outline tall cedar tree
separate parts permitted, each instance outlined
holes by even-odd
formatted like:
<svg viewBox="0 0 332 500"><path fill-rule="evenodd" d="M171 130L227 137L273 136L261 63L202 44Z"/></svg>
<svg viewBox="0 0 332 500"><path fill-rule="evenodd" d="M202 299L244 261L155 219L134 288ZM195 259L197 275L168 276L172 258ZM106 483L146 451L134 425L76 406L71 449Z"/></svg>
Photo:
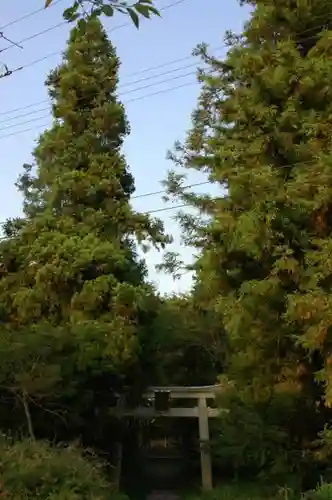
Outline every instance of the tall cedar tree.
<svg viewBox="0 0 332 500"><path fill-rule="evenodd" d="M51 128L41 135L33 154L36 167L36 175L32 176L32 166L26 166L18 185L24 196L24 219L7 223L7 238L1 245L0 317L3 326L0 371L1 387L7 387L23 404L31 435L33 431L26 403L31 402L32 408L70 408L65 416L84 426L87 418L84 412L100 416L102 407L107 408L112 389L133 382L144 365L144 354L149 347L150 330L155 307L153 291L145 282L146 268L136 255L135 243L149 240L153 244L165 244L161 224L133 211L130 204L130 197L134 191L134 182L121 150L122 143L129 130L123 107L117 98L119 60L99 21L92 19L79 22L72 31L61 65L49 75L47 84L52 102L54 120ZM100 421L93 429L101 429Z"/></svg>
<svg viewBox="0 0 332 500"><path fill-rule="evenodd" d="M328 419L328 407L332 405L332 214L332 4L327 0L250 0L252 12L241 36L228 35L229 50L225 61L209 56L206 47L199 48L206 66L201 76L203 86L198 106L193 116L193 126L184 145L173 155L180 166L195 169L208 174L210 180L226 191L216 199L185 194L181 187L181 177L174 172L169 176L170 191L195 205L210 218L208 223L192 226L188 216L183 220L185 227L196 231L195 244L203 250L196 264L197 270L196 296L210 300L220 314L227 333L229 348L228 376L251 400L268 408L278 400L279 415L274 405L272 418L283 424L298 447L300 456L306 456L303 451Z"/></svg>

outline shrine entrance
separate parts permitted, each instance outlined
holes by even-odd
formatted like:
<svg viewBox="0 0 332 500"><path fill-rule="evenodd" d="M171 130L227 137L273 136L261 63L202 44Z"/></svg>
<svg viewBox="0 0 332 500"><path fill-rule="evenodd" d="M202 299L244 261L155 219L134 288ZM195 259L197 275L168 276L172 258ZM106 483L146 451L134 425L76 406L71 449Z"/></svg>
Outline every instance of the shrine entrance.
<svg viewBox="0 0 332 500"><path fill-rule="evenodd" d="M219 384L212 386L190 387L175 387L171 386L161 387L151 387L144 393L142 406L131 409L126 407L125 401L121 401L117 408L113 409L112 413L120 418L131 417L145 421L157 423L166 419L196 419L198 426L201 478L201 485L204 490L211 490L213 486L212 469L210 447L209 418L216 418L221 411L211 405L222 388ZM182 458L178 451L179 447L174 441L180 437L171 435L161 437L164 443L158 443L158 436L151 436L145 450L145 459L150 462L151 475L166 473L171 467L181 475L182 465ZM161 451L163 448L166 452L164 462ZM118 465L121 471L121 458Z"/></svg>

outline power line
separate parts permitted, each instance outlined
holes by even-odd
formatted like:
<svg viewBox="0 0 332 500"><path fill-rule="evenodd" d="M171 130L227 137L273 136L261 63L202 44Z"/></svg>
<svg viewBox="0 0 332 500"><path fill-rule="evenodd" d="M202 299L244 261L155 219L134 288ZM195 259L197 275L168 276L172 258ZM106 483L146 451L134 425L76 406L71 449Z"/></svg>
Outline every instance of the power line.
<svg viewBox="0 0 332 500"><path fill-rule="evenodd" d="M128 77L144 73L167 66L173 64L177 62L181 62L190 58L194 56L191 55L190 56L186 56L182 58L164 63L160 65L155 66L126 75ZM17 68L13 69L12 73L18 72L23 70L34 65L44 61L51 57L62 54L60 52L54 52L49 54ZM35 103L36 105L45 102L46 100ZM24 108L19 108L11 111L16 111ZM29 107L33 105L33 104L26 106ZM0 113L1 115L5 113Z"/></svg>
<svg viewBox="0 0 332 500"><path fill-rule="evenodd" d="M127 82L119 85L118 88L119 89L158 78L164 76L170 75L179 71L195 67L199 63L196 61L189 64L177 67L163 72L148 76L135 80L131 82ZM0 124L12 121L16 119L31 115L40 112L47 111L50 107L43 107L43 108L30 111L26 113L20 114L13 117L7 118L0 120ZM1 116L7 115L21 110L28 109L35 106L50 102L46 99L41 101L25 106L11 110L6 112L0 113L0 117ZM123 95L145 89L155 85L161 84L171 80L166 79L160 81L154 82L146 86L133 88L122 93L121 95ZM186 59L194 58L192 56L188 56ZM173 78L177 79L182 76L180 75ZM108 81L108 78L106 78L102 83ZM213 50L218 50L218 46L217 48ZM186 75L181 75L183 76L188 76Z"/></svg>
<svg viewBox="0 0 332 500"><path fill-rule="evenodd" d="M190 207L193 208L192 205L188 204L180 204L178 205L177 205L169 207L164 207L147 211L142 213L149 214L151 214L156 213L170 211L186 207Z"/></svg>
<svg viewBox="0 0 332 500"><path fill-rule="evenodd" d="M166 62L155 66L151 66L142 70L141 70L124 75L129 78L135 76L148 73L155 70L160 69L182 62L195 58L197 56L189 55L184 57ZM145 81L149 80L178 71L179 70L195 66L199 62L195 60L195 62L185 66L181 66L171 70L161 73L159 73L135 80L131 82L127 82L120 84L118 88L126 87ZM12 114L16 112L21 111L35 107L45 103L49 102L48 98L43 100L39 101L23 106L12 109L6 111L0 112L0 116L4 116ZM224 48L225 46L221 45L210 49L214 52ZM23 115L18 115L17 117L23 117ZM2 123L6 120L2 120L0 123ZM46 108L41 109L46 111ZM34 112L42 111L38 110Z"/></svg>
<svg viewBox="0 0 332 500"><path fill-rule="evenodd" d="M170 82L189 76L193 76L197 72L191 71L186 73L182 73L178 75L155 82L150 83L150 84L134 88L119 94L120 99L124 96L129 94L150 88L154 86L159 85ZM26 113L9 118L0 121L0 125L4 123L10 122L19 118L21 118L46 111L50 111L50 107L45 107L40 109L31 111ZM45 114L40 116L21 122L16 123L0 128L0 132L4 130L7 130L17 126L23 125L46 118L50 115ZM178 71L181 69L184 69L195 66L197 64L192 64L181 68L177 68L176 71ZM168 72L159 75L155 75L155 77L162 76ZM169 71L170 74L174 73L175 71ZM144 79L141 80L144 81Z"/></svg>
<svg viewBox="0 0 332 500"><path fill-rule="evenodd" d="M125 104L126 104L142 100L146 98L148 98L166 93L190 86L197 85L197 81L193 81L195 82L188 82L181 85L176 86L151 93L128 100ZM36 127L32 127L20 131L0 136L0 140L3 139L10 137L16 136L20 134L35 130L37 130ZM41 128L49 126L49 122L45 122L44 124L40 124L37 128ZM41 119L41 117L38 118Z"/></svg>
<svg viewBox="0 0 332 500"><path fill-rule="evenodd" d="M4 25L0 27L0 31L3 31L5 29L25 20L45 11L44 7L35 10L29 13L11 21ZM33 39L57 28L67 23L66 20L65 22L59 23L44 30L40 32L33 34L26 39L21 40L19 43ZM180 3L186 0L179 0L179 1L164 7L159 10L162 11L167 9ZM131 23L125 23L116 27L111 30L112 31L117 30ZM58 4L64 0L56 0L51 3L50 7L53 7ZM326 18L326 14L322 14L314 17L313 19L317 19ZM318 27L312 27L302 31L302 34ZM59 53L59 52L42 57L42 61L46 58Z"/></svg>
<svg viewBox="0 0 332 500"><path fill-rule="evenodd" d="M27 68L46 60L50 57L57 55L61 55L63 53L61 52L54 52L31 62L25 65L22 65L18 67L13 69L8 73L3 76L9 76L17 72L19 72ZM46 29L41 32L34 34L29 37L21 41L18 43L22 43L37 37L38 36L46 33L67 23L66 21ZM186 1L187 0L178 0L166 6L161 8L160 11L161 12L174 7ZM112 29L107 31L108 34L118 29L131 25L131 23L124 23ZM1 50L0 52L7 51L14 46L8 46ZM63 0L58 0L61 1Z"/></svg>
<svg viewBox="0 0 332 500"><path fill-rule="evenodd" d="M143 70L129 74L128 77L149 72L159 68L164 67L193 58L192 54L191 56L187 56L183 58L170 61L161 65L155 66L150 67L144 70ZM45 103L50 101L47 99L43 99L45 100L38 101L27 105L2 112L0 112L0 116L3 116L34 107ZM145 80L145 78L143 79L132 82L128 82L124 84L120 84L119 87L131 85ZM156 78L164 74L169 73L167 72L161 74L151 75L148 79ZM184 69L183 67L181 68L177 68L173 71L180 69Z"/></svg>
<svg viewBox="0 0 332 500"><path fill-rule="evenodd" d="M11 75L13 72L14 71L10 70L6 64L0 62L0 79L4 78Z"/></svg>
<svg viewBox="0 0 332 500"><path fill-rule="evenodd" d="M123 93L118 95L120 99L124 95L131 94L129 93L140 91L158 85L166 83L186 77L195 75L195 72L191 71L183 74L177 75L173 77L166 79L147 85L142 86ZM14 127L24 125L49 117L49 114L44 114L44 115L27 120L14 124L1 128L0 127L0 132L6 130L11 129ZM38 112L49 110L49 108L43 108ZM140 97L145 97L144 95Z"/></svg>
<svg viewBox="0 0 332 500"><path fill-rule="evenodd" d="M48 33L60 27L68 24L68 22L67 21L63 21L55 25L45 29L40 32L34 34L19 40L18 44L22 44L32 40L40 36ZM13 48L15 46L11 45L8 45L8 46L2 49L1 52L4 52L9 50Z"/></svg>
<svg viewBox="0 0 332 500"><path fill-rule="evenodd" d="M11 129L17 126L25 125L29 123L31 123L37 121L41 119L48 118L49 116L48 114L44 114L44 115L27 120L21 122L1 128L0 127L0 132L4 131L5 130Z"/></svg>
<svg viewBox="0 0 332 500"><path fill-rule="evenodd" d="M191 64L164 72L156 75L152 75L132 82L127 82L121 86L127 86L132 85L141 81L145 81L178 71L187 68L195 66L197 62ZM122 94L123 95L141 90L187 76L194 74L193 72L175 76L174 78L167 79L144 86L132 89ZM153 67L148 68L132 74L133 75L144 73L155 69L167 66L179 61L184 61L194 56L186 56L186 57L172 61ZM0 117L17 111L27 109L49 101L48 100L44 100L25 106L0 113ZM126 102L132 102L173 90L189 85L187 84L168 89L167 89L133 99ZM48 115L43 115L43 116L22 122L0 129L0 131L29 123L48 117ZM16 119L20 117L27 116L36 113L45 111L49 109L47 107L21 115L0 121L2 123ZM9 134L5 136L0 136L0 138L8 137L17 134ZM16 133L24 133L22 132L33 130L30 128ZM214 50L218 50L226 46L219 46ZM14 72L8 70L8 74ZM190 85L194 85L194 82L189 84ZM178 0L182 2L186 0ZM41 125L42 127L47 125Z"/></svg>
<svg viewBox="0 0 332 500"><path fill-rule="evenodd" d="M25 43L40 36L42 36L56 29L65 25L68 25L68 21L63 21L38 32L33 34L20 40L18 43L20 44ZM187 0L176 0L170 4L160 9L159 8L160 12L176 6L186 1ZM117 26L106 32L112 32L116 30L120 29L126 26L131 25L131 23L124 23L122 24ZM12 44L9 46L5 47L1 52L7 51L13 48Z"/></svg>
<svg viewBox="0 0 332 500"><path fill-rule="evenodd" d="M149 197L162 194L166 194L168 192L165 190L158 190L160 191L149 192L133 196L131 199L136 199ZM194 183L183 186L182 185L182 189L190 189L194 187L197 187L209 184L211 184L211 182L209 181L203 181L195 183Z"/></svg>
<svg viewBox="0 0 332 500"><path fill-rule="evenodd" d="M182 58L168 62L163 63L160 65L144 69L140 71L129 74L128 77L148 72L153 70L162 68L175 63L184 61L194 56L187 56ZM54 52L49 54L17 68L10 71L10 76L14 73L25 69L56 55L60 55L62 52ZM26 106L10 110L5 112L1 112L0 115L1 116L32 107L47 102L47 100L43 100ZM167 6L159 10L165 10L185 1L187 0L179 0ZM302 31L301 34L316 29L323 28L325 24L312 27ZM312 39L318 35L313 35L313 36L300 39L295 42L300 43ZM130 23L125 23L109 31L112 31L126 26ZM217 49L229 48L227 44L222 44ZM317 16L318 18L327 16ZM132 83L128 83L129 86Z"/></svg>
<svg viewBox="0 0 332 500"><path fill-rule="evenodd" d="M164 190L160 190L143 193L136 195L131 197L131 199L137 199L144 198L167 193L167 190L163 189ZM200 182L188 184L181 187L183 190L186 189L190 189L195 187L199 187L205 185L211 185L214 183L210 181L200 181ZM284 165L283 164L282 168L301 166L309 166L313 164L317 161L317 159L305 162L296 162L292 164ZM172 207L168 207L164 208L170 210L176 207L173 206ZM188 203L183 205L188 206ZM1 225L5 222L0 222Z"/></svg>
<svg viewBox="0 0 332 500"><path fill-rule="evenodd" d="M57 55L61 55L61 51L57 51L46 55L32 61L18 68L14 69L11 73L16 73L14 72L20 71L37 64ZM324 28L325 24L322 25L314 26L302 31L301 34L312 31L314 29ZM125 23L107 31L108 33L129 25L132 23ZM180 0L174 4L170 4L170 5L160 9L160 11L165 10L185 1L186 0ZM304 38L296 41L299 43L313 38L317 35L312 35L314 36ZM313 19L318 19L327 16L323 15L321 16L317 16ZM222 48L228 48L228 44L224 44ZM53 29L58 26L57 24L55 27L50 27ZM58 0L61 1L63 0Z"/></svg>
<svg viewBox="0 0 332 500"><path fill-rule="evenodd" d="M174 205L170 207L162 207L155 209L149 210L141 213L149 214L161 212L168 211L185 207L190 207L191 205L187 203L184 203L180 204ZM134 196L130 199L136 199L140 198L154 196L152 195L165 194L167 190L161 190L159 191L151 192L139 195ZM211 184L211 182L209 181L203 181L201 182L187 185L183 186L183 189L188 189L204 185ZM2 225L6 223L8 221L0 221L0 225Z"/></svg>
<svg viewBox="0 0 332 500"><path fill-rule="evenodd" d="M46 10L42 7L22 16L11 21L4 25L0 27L0 30L3 30L16 24L34 16L35 15ZM54 1L53 1L49 7L49 8L53 7L63 1L64 0L56 0Z"/></svg>
<svg viewBox="0 0 332 500"><path fill-rule="evenodd" d="M9 42L12 46L16 46L18 48L23 49L23 46L10 39L4 35L3 31L0 31L0 38L5 40ZM3 52L3 50L0 50L0 52Z"/></svg>
<svg viewBox="0 0 332 500"><path fill-rule="evenodd" d="M169 207L162 207L155 209L140 212L140 213L149 215L151 214L176 210L187 207L188 208L195 208L195 207L187 203L183 203L185 204L180 204ZM2 221L1 223L0 221L0 226L5 224L8 221ZM4 239L0 237L0 241Z"/></svg>
<svg viewBox="0 0 332 500"><path fill-rule="evenodd" d="M167 79L147 85L132 89L122 94L123 96L129 93L136 92L154 86L195 74L193 72L189 72L189 73L178 75L172 78ZM172 73L179 70L191 67L196 65L198 63L193 63L184 67L177 68L160 74L154 75L137 80L133 82L128 82L122 86L132 85L141 81L145 81L153 78L157 78L162 75ZM8 126L9 127L3 127L0 131L7 130L11 128L33 122L48 117L48 115L44 115L39 117L38 117ZM174 88L162 90L152 94L148 94L131 100L126 102L131 102L162 93L177 89L188 85L186 84ZM42 112L47 110L50 108L44 108L8 119L3 120L1 123L8 121L14 120L20 117L27 116L36 113ZM48 101L44 100L38 103L34 103L23 107L12 110L6 112L0 113L0 116L8 114L12 112L17 111L21 109L26 109ZM14 135L16 135L16 133L13 134L9 134L4 136L0 136L0 139ZM21 131L17 132L18 134L23 132L32 130L31 128ZM189 84L189 85L193 85L194 82ZM223 47L220 45L219 49ZM47 126L46 124L40 126ZM186 57L181 59L187 59ZM164 67L164 64L160 65ZM170 63L164 63L167 64L172 64Z"/></svg>
<svg viewBox="0 0 332 500"><path fill-rule="evenodd" d="M62 52L53 52L31 62L11 70L2 76L2 78L13 75L12 74L23 70L56 55L60 55ZM60 23L52 27L48 28L42 32L35 34L28 38L29 40L38 36L58 27L66 23ZM326 22L322 25L314 26L302 31L301 34L312 31L314 29L324 28L326 26ZM160 9L162 11L182 3L187 0L179 0L171 4ZM299 43L315 38L317 34L301 39L295 41ZM125 23L107 31L111 32L121 28L129 25L131 23ZM313 19L318 19L322 17L326 18L326 15L320 15L322 16L317 16ZM59 0L53 3L54 6L57 3L63 0ZM228 48L228 44L224 44L223 48ZM12 47L8 47L3 50L7 50Z"/></svg>
<svg viewBox="0 0 332 500"><path fill-rule="evenodd" d="M150 214L163 212L175 210L182 208L198 208L188 203L183 203L167 207L162 207L142 212L142 213L146 214ZM168 193L166 190L157 191L140 194L132 197L131 199L135 199L153 196L155 195ZM212 185L213 183L209 181L203 181L201 182L195 183L182 186L182 189L191 189L191 188L205 185L209 184ZM308 166L316 162L318 160L314 160L306 162L297 162L292 164L284 165L283 168L290 167L294 167L298 165L304 165ZM216 201L220 198L212 198L211 201ZM7 221L1 221L0 225L2 225Z"/></svg>
<svg viewBox="0 0 332 500"><path fill-rule="evenodd" d="M142 213L148 214L169 211L187 207L195 208L194 206L188 203L181 203L183 204L174 205L170 207L163 207L143 212ZM158 191L150 192L137 195L132 197L131 199L135 199L147 197L162 194L164 194L168 191L164 190L160 190ZM310 161L304 162L297 162L290 164L283 165L283 168L289 167L304 166L309 166L315 163L319 159L315 159ZM213 183L209 181L201 181L201 182L189 184L181 187L184 189L191 189L191 188L209 184L212 185ZM6 224L6 221L1 221L0 225ZM219 198L214 198L210 201L217 201Z"/></svg>

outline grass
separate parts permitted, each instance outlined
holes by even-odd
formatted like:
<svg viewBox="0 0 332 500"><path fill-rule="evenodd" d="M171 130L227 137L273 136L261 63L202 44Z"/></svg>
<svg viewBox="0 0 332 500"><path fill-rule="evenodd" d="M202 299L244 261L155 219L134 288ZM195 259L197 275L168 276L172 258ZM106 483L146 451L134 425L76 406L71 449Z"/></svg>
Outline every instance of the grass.
<svg viewBox="0 0 332 500"><path fill-rule="evenodd" d="M220 486L209 492L201 492L200 494L187 496L183 500L296 500L297 496L288 488L271 488L271 486L265 486L255 483L248 483L242 484L231 483Z"/></svg>
<svg viewBox="0 0 332 500"><path fill-rule="evenodd" d="M255 483L249 483L245 484L241 483L235 484L226 484L219 487L210 492L201 492L201 494L184 497L184 500L332 500L332 483L322 483L315 489L302 494L298 492L296 493L288 488L275 488Z"/></svg>

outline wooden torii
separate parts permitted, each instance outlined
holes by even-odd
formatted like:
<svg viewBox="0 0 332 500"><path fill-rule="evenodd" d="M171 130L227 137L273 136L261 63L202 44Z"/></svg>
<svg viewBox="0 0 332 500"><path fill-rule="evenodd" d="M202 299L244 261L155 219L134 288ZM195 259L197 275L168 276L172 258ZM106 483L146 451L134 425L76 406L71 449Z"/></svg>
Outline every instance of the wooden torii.
<svg viewBox="0 0 332 500"><path fill-rule="evenodd" d="M204 386L190 387L178 386L150 387L144 394L143 398L148 401L155 404L146 407L142 406L132 409L127 409L118 407L115 411L118 416L131 416L142 419L153 419L159 417L186 418L198 418L200 446L202 486L204 490L211 490L213 486L210 446L209 423L209 418L215 418L220 414L220 410L208 407L208 400L215 399L216 395L221 392L221 385L214 385L212 386ZM180 399L196 400L196 406L190 407L171 407L171 401Z"/></svg>

